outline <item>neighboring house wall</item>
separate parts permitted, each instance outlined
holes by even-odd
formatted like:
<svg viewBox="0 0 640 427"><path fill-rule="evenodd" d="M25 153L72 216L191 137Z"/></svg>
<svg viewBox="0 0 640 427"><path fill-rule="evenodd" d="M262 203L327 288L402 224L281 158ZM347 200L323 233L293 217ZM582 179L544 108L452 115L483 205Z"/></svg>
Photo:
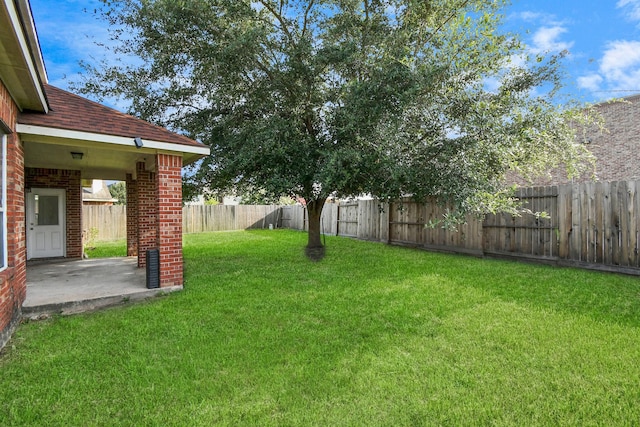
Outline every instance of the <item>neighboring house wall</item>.
<svg viewBox="0 0 640 427"><path fill-rule="evenodd" d="M579 128L577 138L580 143L584 143L586 148L596 157L596 174L597 180L607 182L640 179L640 95L636 95L614 102L605 102L595 106L596 111L603 117L605 130L600 130L595 125L583 131ZM537 178L531 183L521 180L516 180L518 184L523 186L536 185L557 185L571 183L582 183L592 180L591 173L572 179L568 179L565 169L561 169L550 171L548 175Z"/></svg>
<svg viewBox="0 0 640 427"><path fill-rule="evenodd" d="M81 176L80 171L51 169L40 169L26 168L26 181L25 186L27 191L32 188L57 188L66 190L66 258L81 258L83 253L82 242L82 227Z"/></svg>
<svg viewBox="0 0 640 427"><path fill-rule="evenodd" d="M0 272L0 349L6 343L17 325L21 316L21 307L26 297L26 258L24 208L24 154L22 144L15 132L18 109L4 85L0 80L0 119L6 131L10 132L7 136L7 197L6 204L7 232L7 267Z"/></svg>

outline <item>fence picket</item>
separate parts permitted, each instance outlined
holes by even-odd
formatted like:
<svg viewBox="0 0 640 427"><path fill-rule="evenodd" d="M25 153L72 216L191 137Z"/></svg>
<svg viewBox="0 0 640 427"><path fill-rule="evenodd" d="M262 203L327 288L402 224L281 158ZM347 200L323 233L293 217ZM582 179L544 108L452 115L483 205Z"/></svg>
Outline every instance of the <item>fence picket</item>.
<svg viewBox="0 0 640 427"><path fill-rule="evenodd" d="M441 219L447 208L432 201L419 203L409 199L381 206L377 200L326 204L322 217L322 229L324 233L385 242L476 254L507 254L515 257L536 258L597 266L611 270L640 273L640 257L638 253L640 242L640 181L624 182L604 182L518 189L516 194L528 208L535 212L545 211L551 215L549 219L526 215L515 217L505 214L487 215L484 220L469 215L466 224L460 224L456 230L424 227L428 222ZM301 206L186 206L183 210L183 232L188 233L255 228L279 227L303 230L308 228L306 209ZM87 234L91 230L95 240L125 239L126 235L126 210L124 206L83 206L83 229Z"/></svg>

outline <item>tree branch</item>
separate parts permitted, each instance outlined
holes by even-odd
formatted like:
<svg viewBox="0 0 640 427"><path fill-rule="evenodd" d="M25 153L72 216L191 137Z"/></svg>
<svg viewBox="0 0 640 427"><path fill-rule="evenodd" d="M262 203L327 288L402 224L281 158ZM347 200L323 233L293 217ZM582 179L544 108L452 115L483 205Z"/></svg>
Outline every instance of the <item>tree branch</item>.
<svg viewBox="0 0 640 427"><path fill-rule="evenodd" d="M260 0L260 2L276 19L280 23L282 30L293 46L297 46L296 45L295 41L291 33L287 27L286 22L282 14L283 2L280 3L280 12L276 11L268 2L264 0Z"/></svg>
<svg viewBox="0 0 640 427"><path fill-rule="evenodd" d="M304 15L302 33L302 37L304 37L306 33L308 20L308 16L311 10L314 5L314 0L310 0L305 11Z"/></svg>

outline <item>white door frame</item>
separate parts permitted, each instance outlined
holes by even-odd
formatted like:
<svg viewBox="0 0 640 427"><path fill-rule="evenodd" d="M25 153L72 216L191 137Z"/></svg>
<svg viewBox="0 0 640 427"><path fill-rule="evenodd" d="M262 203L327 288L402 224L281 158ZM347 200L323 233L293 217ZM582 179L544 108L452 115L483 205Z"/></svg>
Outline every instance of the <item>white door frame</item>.
<svg viewBox="0 0 640 427"><path fill-rule="evenodd" d="M37 258L58 257L64 257L66 254L66 190L58 188L33 188L27 193L26 202L26 213L27 259ZM59 196L58 213L58 225L37 226L36 222L35 207L35 195L50 196ZM40 251L35 249L43 245L47 245ZM44 240L36 240L43 238L43 232L45 234ZM55 244L52 247L52 235Z"/></svg>

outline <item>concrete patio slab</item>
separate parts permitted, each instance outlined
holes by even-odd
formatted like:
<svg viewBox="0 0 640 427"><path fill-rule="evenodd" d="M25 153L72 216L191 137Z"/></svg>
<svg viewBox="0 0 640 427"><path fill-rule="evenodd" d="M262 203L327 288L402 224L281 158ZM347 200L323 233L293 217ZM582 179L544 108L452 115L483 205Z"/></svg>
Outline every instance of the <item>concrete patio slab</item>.
<svg viewBox="0 0 640 427"><path fill-rule="evenodd" d="M53 314L73 314L121 304L130 301L145 299L163 293L181 290L182 286L157 289L146 289L146 269L137 267L137 257L119 257L82 260L37 260L27 262L27 296L22 308L23 317L36 318Z"/></svg>

